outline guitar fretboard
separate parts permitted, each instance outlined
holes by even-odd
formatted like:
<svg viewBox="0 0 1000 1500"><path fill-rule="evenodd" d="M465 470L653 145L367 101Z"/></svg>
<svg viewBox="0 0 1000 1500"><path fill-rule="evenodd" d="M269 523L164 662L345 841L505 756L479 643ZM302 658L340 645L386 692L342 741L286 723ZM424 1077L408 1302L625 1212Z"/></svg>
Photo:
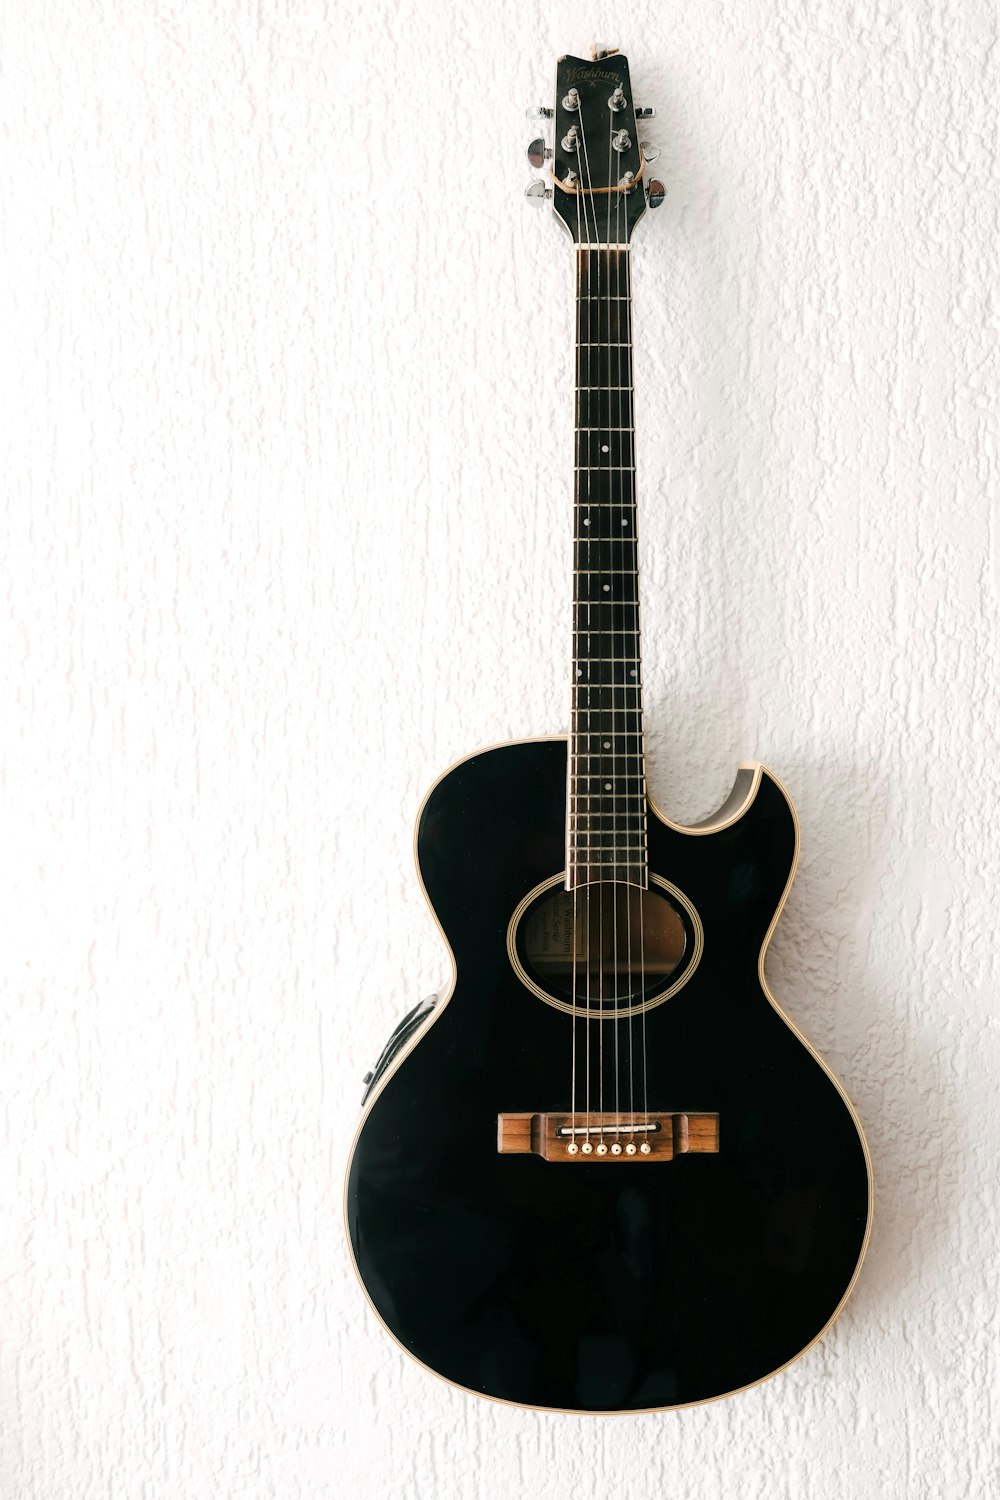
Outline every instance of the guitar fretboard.
<svg viewBox="0 0 1000 1500"><path fill-rule="evenodd" d="M645 771L643 746L632 378L630 262L628 249L577 249L577 346L574 517L573 691L568 777L567 886L570 890L594 881L624 881L645 887L647 880Z"/></svg>

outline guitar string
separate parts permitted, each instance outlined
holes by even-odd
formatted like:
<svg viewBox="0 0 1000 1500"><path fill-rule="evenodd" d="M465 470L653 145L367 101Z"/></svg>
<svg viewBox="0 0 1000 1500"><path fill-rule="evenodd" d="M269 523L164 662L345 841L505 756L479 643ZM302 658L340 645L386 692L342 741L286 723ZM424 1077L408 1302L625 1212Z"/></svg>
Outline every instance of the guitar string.
<svg viewBox="0 0 1000 1500"><path fill-rule="evenodd" d="M615 269L615 289L612 293L610 233L611 207L609 192L607 224L608 239L606 277L607 323L606 338L608 361L607 370L610 377L610 353L613 342L617 348L617 392L619 447L617 462L609 461L608 470L613 495L613 474L616 469L623 524L626 518L624 445L621 440L624 413L621 338L612 342L612 296L616 296L620 331L622 293L621 252L617 253ZM587 312L588 347L600 347L601 283L600 251L598 250L596 271L597 295L595 300L592 291L593 252L577 251L587 255L586 293L584 297L582 270L578 265L578 324L577 383L579 391L582 360L582 353L580 349L584 304ZM618 943L617 881L613 879L610 957L612 968L615 1035L615 1134L618 1141L621 1135L619 1041L619 978L620 962ZM599 1107L603 1114L604 1063L603 1050L605 1013L604 978L604 919L603 881L598 881L598 992L597 1001L599 1096ZM591 901L592 880L587 880L587 950L586 954L587 984L586 1024L587 1028L587 1137L589 1144L590 1132L590 1035L593 1012L591 988L592 959L594 946ZM589 237L590 226L586 206L590 198L594 225L593 245L599 245L596 205L592 201L592 184L585 130L581 111L580 124L580 138L586 186L581 185L577 193L578 244L581 236L581 201L583 206L583 224ZM642 1023L643 1121L648 1124L648 1078L646 1052L644 993L645 977L644 904L639 890L639 966L640 992L639 998ZM627 991L631 1001L634 982L632 965L631 888L626 879L625 894ZM629 1111L634 1126L634 1051L632 1006L630 1002L628 1045ZM616 207L615 224L617 245L621 245L621 216L624 209L625 227L627 234L628 206L621 193L615 193ZM574 1006L576 995L577 929L578 914L577 890L574 886L573 986ZM635 671L638 678L639 605L637 599L631 602L634 612L634 649ZM617 794L612 795L612 848L618 850L618 821ZM642 782L642 749L641 736L637 731L634 751L637 781ZM612 670L610 721L613 745L616 728L617 708ZM573 1026L572 1065L573 1071L572 1095L575 1121L576 1018L574 1013ZM588 659L592 648L591 598L585 599L586 612ZM626 693L629 684L622 682L622 732L628 736ZM633 523L632 539L633 553L633 578L638 570L637 529ZM631 307L631 265L626 263L627 306ZM598 320L597 340L590 340L591 324L595 303ZM624 576L629 570L624 566L626 541L622 538L622 568L608 570ZM588 464L586 487L588 509L591 497L591 472L594 466ZM611 187L612 148L609 136L608 182ZM630 350L624 359L630 375L632 363ZM586 874L590 875L590 841L588 837L587 857L589 862ZM576 759L574 755L571 780L576 781ZM635 685L639 693L638 704L641 710L641 684L637 681ZM628 830L629 814L625 811L626 834ZM587 735L591 733L589 710ZM608 538L610 552L614 541ZM634 494L631 507L636 510ZM611 436L609 432L609 460L610 456ZM579 525L577 541L581 541ZM587 538L588 548L593 538ZM588 706L591 691L588 686ZM634 1139L634 1127L630 1133Z"/></svg>
<svg viewBox="0 0 1000 1500"><path fill-rule="evenodd" d="M631 921L632 887L628 880L629 870L626 866L625 902L626 910L625 934L628 983L628 1035L627 1039L629 1106L629 1117L633 1127L629 1133L634 1146L634 1069L632 1001L634 997L634 983L632 961L632 926ZM616 291L618 295L615 305L618 326L617 331L618 397L618 454L619 496L624 520L626 507L625 488L624 446L622 439L623 415L622 385L621 288L622 250L616 251ZM624 235L628 234L627 207L624 191L616 193L616 243L622 245L622 211L624 206ZM627 733L626 685L623 672L622 700L623 724ZM622 550L623 573L628 548L627 529L623 527ZM611 335L610 302L609 304L609 342ZM626 823L626 840L634 829L630 830ZM638 602L638 592L636 588L636 609ZM623 657L628 655L623 649Z"/></svg>
<svg viewBox="0 0 1000 1500"><path fill-rule="evenodd" d="M602 937L604 914L603 890L598 882L597 899L597 937L598 955L597 994L598 1112L603 1115L604 1090L603 947ZM583 203L583 221L587 241L590 241L589 206L594 222L593 244L597 242L597 215L592 199L592 181L581 105L580 109L578 162L582 169L577 187L579 232L579 206ZM588 827L586 856L588 861L587 877L587 1025L589 1038L591 1026L591 981L593 942L592 899L593 882L590 878L590 828ZM593 252L589 250L577 251L586 257L587 279L586 304L589 335L592 306L591 275L593 264ZM592 646L591 601L589 595L586 603L588 661ZM588 466L586 482L588 509L591 497L591 471ZM590 712L591 690L587 673L588 735L590 731ZM600 261L597 265L597 296L600 297ZM588 1101L588 1145L590 1141L590 1114ZM588 384L591 378L589 367L590 356L588 344ZM587 819L589 825L590 814L588 806ZM583 527L577 526L578 535Z"/></svg>
<svg viewBox="0 0 1000 1500"><path fill-rule="evenodd" d="M618 797L612 769L612 844L615 860L612 884L612 934L611 947L614 984L615 1142L620 1147L621 1132L620 1091L621 1071L619 1050L620 1028L620 1007L619 984L621 968L618 947L619 940L617 858L619 844L618 827ZM607 174L608 194L606 223L607 285L608 289L606 315L607 360L606 365L609 386L611 381L611 261L611 216L612 200L618 197L613 191L612 167L614 155L613 141L615 125L614 114L609 111ZM608 399L608 460L607 480L609 501L614 501L614 475L611 450L611 403ZM610 676L611 724L610 742L613 756L617 734L614 674L614 664L612 659ZM607 561L609 576L614 572L614 542L609 538L602 542L602 550ZM612 642L610 656L614 658L614 616L612 612L612 628L604 637ZM600 322L601 310L598 306L598 339L600 339ZM616 209L616 244L618 240L617 207Z"/></svg>
<svg viewBox="0 0 1000 1500"><path fill-rule="evenodd" d="M591 993L589 951L590 918L591 914L589 885L586 896L585 954L584 958L586 1002L585 1037L585 1098L586 1144L590 1146L591 1058ZM582 341L579 336L583 299L583 278L578 249L576 270L577 296L577 388L579 392L582 367ZM580 713L578 677L574 676L574 705L573 728L574 751L570 782L575 795L578 783L578 772L576 746L578 742ZM574 528L574 625L581 617L578 573L579 529L579 513L576 512ZM573 944L575 956L577 946L578 887L574 868L574 921ZM581 210L582 194L578 186L577 195L577 232L578 244L583 242L583 228L581 224ZM574 1063L575 1059L576 1013L577 996L575 986L572 997L573 1007ZM579 818L573 808L573 822L578 828ZM575 499L579 501L579 481L577 477ZM578 861L578 850L573 850L574 866ZM579 649L576 645L574 655L577 662ZM587 624L589 630L589 603L587 609ZM589 496L589 473L587 480Z"/></svg>
<svg viewBox="0 0 1000 1500"><path fill-rule="evenodd" d="M631 423L632 509L632 535L636 580L635 631L635 655L638 686L638 720L636 740L636 768L643 790L641 808L643 844L645 850L643 880L639 892L639 951L641 1039L643 1102L643 1123L649 1126L645 988L646 984L644 923L645 919L644 891L649 889L648 864L648 811L645 790L642 681L640 668L641 628L638 585L639 559L637 518L638 510L638 493L635 450L634 399L632 394L630 418ZM630 391L634 391L634 370L632 324L632 293L631 258L629 254L626 270L627 304L629 315L629 345L628 360Z"/></svg>

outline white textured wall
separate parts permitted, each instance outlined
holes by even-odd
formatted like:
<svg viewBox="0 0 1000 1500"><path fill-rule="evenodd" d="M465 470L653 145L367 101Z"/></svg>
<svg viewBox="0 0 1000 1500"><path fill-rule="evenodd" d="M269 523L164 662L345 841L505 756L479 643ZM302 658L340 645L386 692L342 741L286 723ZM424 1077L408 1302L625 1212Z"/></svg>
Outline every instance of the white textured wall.
<svg viewBox="0 0 1000 1500"><path fill-rule="evenodd" d="M998 1259L998 299L997 15L989 0L728 0L480 5L333 1L4 0L3 587L0 908L3 991L0 1264L0 1492L5 1500L231 1500L780 1497L992 1497L1000 1493ZM340 1181L364 1073L398 1015L448 971L410 865L411 819L433 775L474 745L565 728L568 635L571 255L553 223L525 207L524 107L550 92L553 57L598 37L628 50L641 102L655 103L668 205L639 229L635 251L640 492L652 790L672 817L697 818L722 800L738 758L759 755L785 779L802 815L803 861L768 961L774 991L843 1079L867 1127L877 1174L876 1234L857 1291L827 1341L771 1384L696 1412L602 1421L524 1413L455 1393L406 1360L370 1316L346 1263Z"/></svg>

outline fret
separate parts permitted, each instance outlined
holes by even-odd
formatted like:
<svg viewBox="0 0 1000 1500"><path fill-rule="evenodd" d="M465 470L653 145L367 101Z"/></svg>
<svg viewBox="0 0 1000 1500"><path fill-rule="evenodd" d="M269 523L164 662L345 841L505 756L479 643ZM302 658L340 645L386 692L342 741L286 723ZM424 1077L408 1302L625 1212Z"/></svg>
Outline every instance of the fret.
<svg viewBox="0 0 1000 1500"><path fill-rule="evenodd" d="M617 813L602 813L595 808L590 810L570 811L570 829L574 832L585 832L599 823L610 823L613 829L606 829L606 832L620 827L623 835L628 828L646 828L646 807L633 808L629 811L622 810Z"/></svg>
<svg viewBox="0 0 1000 1500"><path fill-rule="evenodd" d="M635 859L585 859L585 861L573 861L573 871L590 870L635 870L637 878L645 876L646 870L645 860Z"/></svg>
<svg viewBox="0 0 1000 1500"><path fill-rule="evenodd" d="M622 771L614 778L600 771L573 771L574 784L586 781L596 781L598 792L606 792L610 796L639 796L639 791L645 784L645 778L639 768L634 771ZM588 787L583 788L582 796L591 796L595 793Z"/></svg>
<svg viewBox="0 0 1000 1500"><path fill-rule="evenodd" d="M642 756L642 738L640 734L614 731L605 732L595 730L583 731L574 737L570 752L571 756L588 757L592 758L602 753L628 758L635 760Z"/></svg>
<svg viewBox="0 0 1000 1500"><path fill-rule="evenodd" d="M643 762L642 756L634 753L630 754L626 752L595 752L591 753L572 755L570 773L571 777L576 774L574 768L577 763L584 763L590 765L596 764L602 768L600 773L592 773L606 775L604 769L609 763L613 766L617 762L621 762L627 765L642 766ZM643 776L644 772L640 770L637 775Z"/></svg>
<svg viewBox="0 0 1000 1500"><path fill-rule="evenodd" d="M646 842L646 827L645 810L640 812L620 813L617 818L601 818L595 814L596 822L592 823L589 815L578 813L574 814L574 820L583 824L572 829L581 838L602 840L617 839L621 845L629 841L639 844ZM610 821L611 826L597 826Z"/></svg>
<svg viewBox="0 0 1000 1500"><path fill-rule="evenodd" d="M585 865L612 864L633 864L643 862L646 851L645 846L640 850L635 844L624 844L620 845L588 846L580 848L578 862Z"/></svg>
<svg viewBox="0 0 1000 1500"><path fill-rule="evenodd" d="M601 862L607 862L607 856L614 856L614 862L633 863L640 861L647 854L647 843L630 840L626 842L611 843L607 842L601 843L586 842L579 845L578 856L585 862L599 858Z"/></svg>
<svg viewBox="0 0 1000 1500"><path fill-rule="evenodd" d="M637 627L607 628L600 628L585 621L573 626L572 633L575 639L575 649L579 652L581 641L586 643L587 652L599 645L607 645L611 647L609 655L617 655L639 657L640 651L640 633Z"/></svg>
<svg viewBox="0 0 1000 1500"><path fill-rule="evenodd" d="M581 688L587 687L632 688L639 689L639 664L635 657L618 659L596 658L574 668L574 686Z"/></svg>
<svg viewBox="0 0 1000 1500"><path fill-rule="evenodd" d="M599 537L586 532L576 538L576 573L609 571L617 573L635 572L637 559L635 535L624 535L616 537Z"/></svg>
<svg viewBox="0 0 1000 1500"><path fill-rule="evenodd" d="M641 713L638 708L628 709L624 708L616 709L611 716L608 710L592 706L573 705L571 712L575 728L577 719L583 717L589 719L596 718L602 726L599 730L588 729L584 732L604 734L605 738L615 733L641 735ZM630 726L628 721L631 716L633 722Z"/></svg>
<svg viewBox="0 0 1000 1500"><path fill-rule="evenodd" d="M632 840L618 844L605 844L601 845L591 844L581 845L575 853L577 865L597 864L612 862L616 863L645 864L648 846Z"/></svg>
<svg viewBox="0 0 1000 1500"><path fill-rule="evenodd" d="M588 642L584 651L577 648L574 659L576 664L573 669L574 680L578 680L580 673L586 674L593 668L599 668L607 665L624 667L627 671L638 670L641 666L641 660L637 650L630 653L612 655L603 653L600 648L603 643L599 640L594 642Z"/></svg>
<svg viewBox="0 0 1000 1500"><path fill-rule="evenodd" d="M588 801L594 801L604 807L610 804L627 803L639 803L644 809L646 801L645 792L627 793L575 793L571 792L568 799L573 803ZM579 809L574 807L573 811L589 812L588 808ZM623 814L628 815L629 810L625 807ZM632 809L633 814L637 809Z"/></svg>
<svg viewBox="0 0 1000 1500"><path fill-rule="evenodd" d="M606 818L621 821L625 819L640 820L645 816L645 794L633 793L627 795L639 799L643 805L629 809L615 806L613 794L607 794L607 806L602 798L598 798L599 806L591 808L582 808L570 810L572 818L589 820L595 818L602 819ZM569 795L592 799L596 795L591 792L574 793L570 791Z"/></svg>
<svg viewBox="0 0 1000 1500"><path fill-rule="evenodd" d="M606 506L614 508L620 515L635 517L634 471L629 469L613 470L592 469L575 475L575 486L574 505L585 511L590 506Z"/></svg>
<svg viewBox="0 0 1000 1500"><path fill-rule="evenodd" d="M600 645L607 645L612 648L608 655L615 656L630 656L637 660L640 653L640 637L638 629L607 630L591 629L587 624L573 627L572 633L575 638L575 650L579 653L581 649L581 642L585 642L587 652Z"/></svg>
<svg viewBox="0 0 1000 1500"><path fill-rule="evenodd" d="M604 642L614 636L637 635L637 620L624 623L615 622L613 626L602 630L599 623L586 617L597 614L598 608L604 608L583 603L579 606L576 618L574 632L576 654L574 668L581 661L586 661L590 655L602 655ZM581 651L579 641L581 636L586 638L585 649ZM638 648L635 653L636 661L640 660ZM623 609L633 609L633 606L622 606ZM627 654L629 649L626 645L623 654Z"/></svg>
<svg viewBox="0 0 1000 1500"><path fill-rule="evenodd" d="M642 739L642 730L630 729L622 729L622 724L631 716L627 709L620 709L614 716L597 710L592 714L587 708L575 708L570 712L573 719L573 735L596 735L601 739L615 739L616 735L624 735L628 738ZM594 717L600 727L595 728L590 719ZM637 713L632 716L638 720L642 720L642 714ZM581 717L586 717L586 724L578 724Z"/></svg>
<svg viewBox="0 0 1000 1500"><path fill-rule="evenodd" d="M578 297L576 313L576 336L579 343L631 342L632 335L630 302L627 296L618 294L616 288L614 293Z"/></svg>
<svg viewBox="0 0 1000 1500"><path fill-rule="evenodd" d="M634 517L614 506L594 507L583 506L580 511L575 539L576 546L597 542L627 544L634 549L636 541L635 522ZM637 561L637 555L634 551L631 555L633 567Z"/></svg>
<svg viewBox="0 0 1000 1500"><path fill-rule="evenodd" d="M645 783L642 777L628 777L628 780L639 782L639 790L628 791L616 789L609 793L603 775L578 775L573 776L573 787L580 787L586 781L595 781L597 786L583 786L583 790L570 790L570 795L579 802L579 798L597 798L597 802L603 802L605 793L609 802L640 801L646 796ZM625 780L625 776L618 779Z"/></svg>
<svg viewBox="0 0 1000 1500"><path fill-rule="evenodd" d="M598 708L615 715L619 708L626 710L639 706L633 701L625 701L624 694L641 694L643 688L639 682L614 684L584 683L574 680L573 689L578 705L581 697L585 700L581 706L590 709ZM622 695L620 702L616 702L616 695ZM610 701L606 701L605 695L610 695Z"/></svg>

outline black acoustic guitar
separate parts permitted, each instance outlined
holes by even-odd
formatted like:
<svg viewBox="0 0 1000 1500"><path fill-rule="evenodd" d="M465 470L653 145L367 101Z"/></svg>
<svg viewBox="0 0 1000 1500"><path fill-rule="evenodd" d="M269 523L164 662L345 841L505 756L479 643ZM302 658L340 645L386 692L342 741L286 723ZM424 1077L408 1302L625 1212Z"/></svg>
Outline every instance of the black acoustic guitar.
<svg viewBox="0 0 1000 1500"><path fill-rule="evenodd" d="M415 847L420 877L454 960L453 984L444 1002L425 1012L372 1087L347 1170L346 1215L356 1269L378 1317L407 1353L457 1387L519 1405L576 1412L646 1411L699 1403L744 1389L783 1368L818 1340L845 1304L867 1245L871 1211L870 1161L859 1121L835 1077L777 1006L764 980L764 954L793 877L799 839L795 812L780 782L758 762L740 766L731 794L713 817L689 828L668 821L647 797L644 767L637 558L630 242L635 223L664 196L640 141L626 58L607 52L558 63L551 148L538 139L528 154L551 175L528 190L549 199L574 243L577 275L572 710L570 737L523 741L473 753L433 785L419 812Z"/></svg>

